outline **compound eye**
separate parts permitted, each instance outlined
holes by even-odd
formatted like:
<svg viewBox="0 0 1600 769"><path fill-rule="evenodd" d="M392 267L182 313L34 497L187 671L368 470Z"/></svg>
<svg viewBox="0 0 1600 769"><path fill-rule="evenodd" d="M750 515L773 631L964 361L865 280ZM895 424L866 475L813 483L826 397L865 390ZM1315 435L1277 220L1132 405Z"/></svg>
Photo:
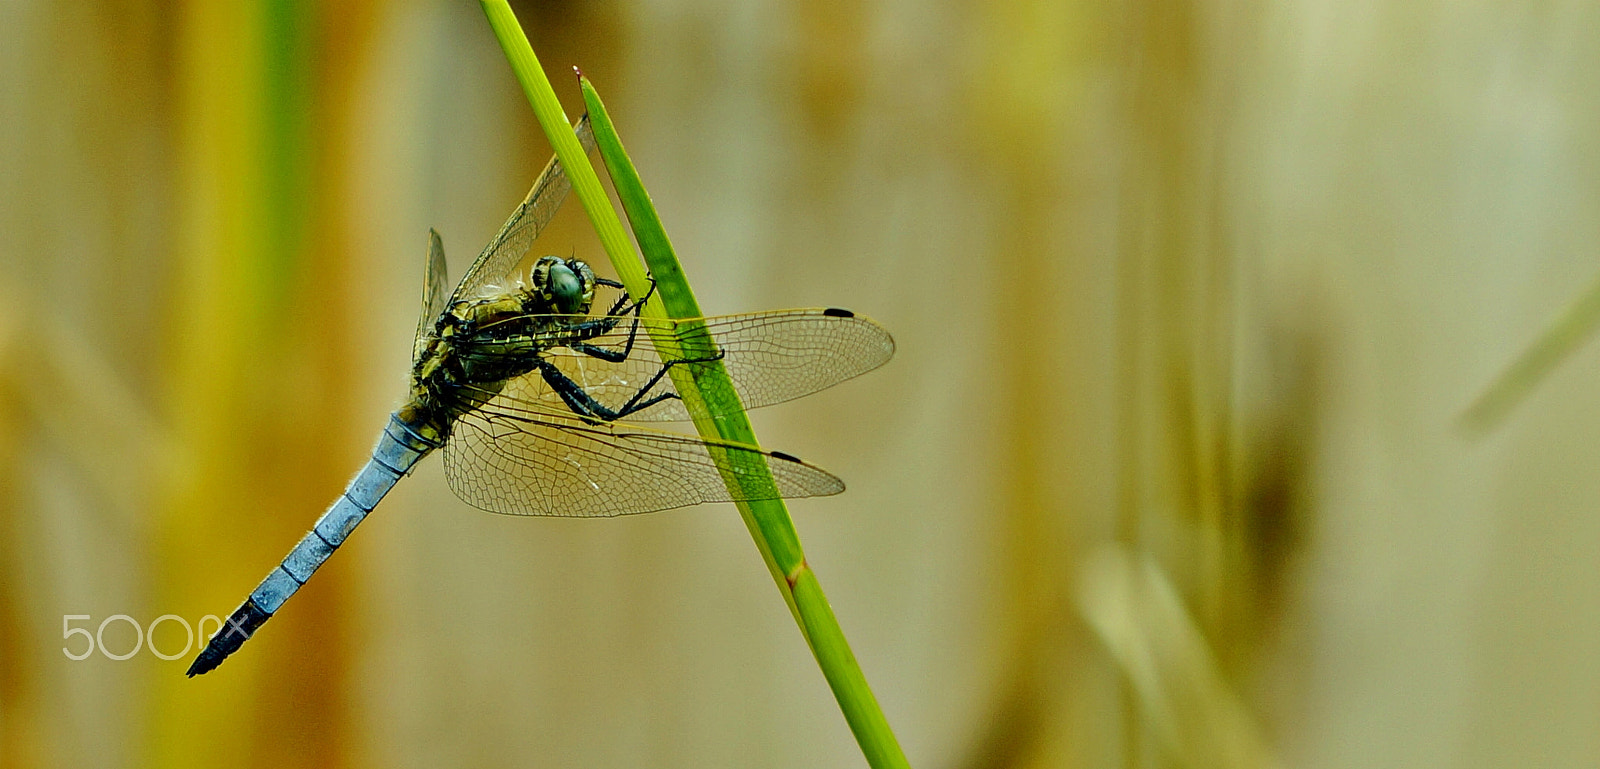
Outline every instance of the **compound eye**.
<svg viewBox="0 0 1600 769"><path fill-rule="evenodd" d="M564 314L575 314L583 311L584 293L583 282L577 274L565 264L556 264L551 266L548 275L548 291L556 312Z"/></svg>

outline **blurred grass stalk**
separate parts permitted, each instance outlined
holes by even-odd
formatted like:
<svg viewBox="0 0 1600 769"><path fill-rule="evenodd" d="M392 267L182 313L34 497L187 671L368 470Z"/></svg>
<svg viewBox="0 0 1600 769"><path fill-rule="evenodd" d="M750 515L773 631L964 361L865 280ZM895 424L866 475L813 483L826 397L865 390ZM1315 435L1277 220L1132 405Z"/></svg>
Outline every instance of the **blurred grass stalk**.
<svg viewBox="0 0 1600 769"><path fill-rule="evenodd" d="M1280 765L1248 709L1229 686L1214 653L1176 589L1153 558L1135 555L1120 546L1107 544L1084 561L1078 598L1082 615L1113 656L1132 689L1137 707L1166 759L1177 766L1202 768L1275 769Z"/></svg>
<svg viewBox="0 0 1600 769"><path fill-rule="evenodd" d="M870 766L876 769L910 766L865 679L814 573L809 569L784 501L776 499L736 503L738 508L834 694ZM618 217L578 141L517 20L505 0L481 0L486 16L622 282L635 300L648 294L651 282L627 240ZM580 81L594 127L596 140L656 282L657 294L642 308L644 316L656 318L696 318L702 315L647 193L626 154L598 95L586 79ZM690 372L677 367L669 371L702 437L759 445L721 363ZM724 479L731 487L743 483L725 468ZM669 338L655 341L668 351L675 343Z"/></svg>
<svg viewBox="0 0 1600 769"><path fill-rule="evenodd" d="M1525 399L1529 392L1600 327L1600 279L1597 279L1582 296L1566 309L1474 402L1460 417L1461 425L1474 435L1480 435L1497 426L1513 407Z"/></svg>

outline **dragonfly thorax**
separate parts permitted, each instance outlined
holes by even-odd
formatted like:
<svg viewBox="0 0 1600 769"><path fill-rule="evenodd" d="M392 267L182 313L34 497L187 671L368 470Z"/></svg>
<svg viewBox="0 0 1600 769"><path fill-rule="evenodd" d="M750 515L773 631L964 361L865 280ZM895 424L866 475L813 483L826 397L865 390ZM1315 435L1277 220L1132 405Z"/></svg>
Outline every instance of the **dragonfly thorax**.
<svg viewBox="0 0 1600 769"><path fill-rule="evenodd" d="M580 260L547 256L540 258L526 274L514 275L479 299L456 302L441 315L432 334L424 344L413 368L413 400L439 431L448 435L451 419L480 406L502 388L506 381L531 372L546 349L595 335L568 330L571 316L587 316L599 282L590 266Z"/></svg>

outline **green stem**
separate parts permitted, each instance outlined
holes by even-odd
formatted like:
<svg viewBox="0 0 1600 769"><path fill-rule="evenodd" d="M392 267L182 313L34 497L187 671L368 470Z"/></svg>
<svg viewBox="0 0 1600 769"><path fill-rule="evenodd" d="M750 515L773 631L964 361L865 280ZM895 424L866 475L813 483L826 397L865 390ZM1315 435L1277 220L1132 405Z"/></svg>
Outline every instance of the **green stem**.
<svg viewBox="0 0 1600 769"><path fill-rule="evenodd" d="M859 666L815 576L807 564L786 505L779 499L736 503L740 513L814 655L871 767L910 767ZM631 296L638 298L650 291L649 279L627 240L619 221L506 0L481 0L486 15L543 128L585 208L616 271ZM580 80L599 146L656 283L657 294L642 310L647 317L699 318L702 314L651 202L597 94L587 80ZM702 437L759 445L725 370L719 365L671 368L672 378ZM734 497L740 497L736 485L750 483L772 485L771 477L750 481L725 467L723 475ZM652 340L667 353L677 345L670 335Z"/></svg>
<svg viewBox="0 0 1600 769"><path fill-rule="evenodd" d="M536 117L559 159L621 280L630 287L648 285L648 279L596 174L581 146L558 100L514 14L505 0L481 0L489 23L532 107Z"/></svg>
<svg viewBox="0 0 1600 769"><path fill-rule="evenodd" d="M907 761L859 665L815 575L806 562L796 530L782 499L741 502L738 506L773 575L871 767L909 767ZM600 97L586 77L579 81L591 119L597 144L669 314L678 319L700 317L700 310L653 204L619 138ZM707 424L695 421L703 437L758 444L730 381L718 366L692 382L717 416Z"/></svg>

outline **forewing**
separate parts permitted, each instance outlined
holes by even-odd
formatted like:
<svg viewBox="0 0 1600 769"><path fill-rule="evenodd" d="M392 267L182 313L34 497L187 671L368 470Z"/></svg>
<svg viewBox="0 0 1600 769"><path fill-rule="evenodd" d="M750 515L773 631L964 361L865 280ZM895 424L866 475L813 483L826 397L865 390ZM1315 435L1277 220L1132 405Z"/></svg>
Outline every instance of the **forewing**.
<svg viewBox="0 0 1600 769"><path fill-rule="evenodd" d="M805 396L879 367L892 357L895 343L887 331L872 320L838 309L797 309L673 321L639 318L632 351L622 363L612 363L567 347L552 348L544 355L607 408L619 409L670 361L722 356L718 362L677 364L686 369L720 364L726 369L745 408L757 408ZM509 382L502 392L506 400L535 408L566 410L562 400L536 372ZM632 421L680 421L690 419L681 399L671 398L623 418ZM623 317L614 328L594 338L588 343L617 351L624 349L635 319ZM662 377L639 401L643 402L657 394L677 392L670 375ZM678 350L668 355L656 344L657 333L672 337ZM549 325L571 324L595 319L569 316Z"/></svg>
<svg viewBox="0 0 1600 769"><path fill-rule="evenodd" d="M421 355L428 335L445 306L447 277L447 266L441 238L437 232L430 227L429 234L429 245L424 278L423 304L414 344L414 358Z"/></svg>
<svg viewBox="0 0 1600 769"><path fill-rule="evenodd" d="M458 418L444 452L444 468L450 487L463 501L488 511L502 514L581 517L605 517L662 510L706 502L832 495L843 491L844 483L825 471L791 457L736 443L702 440L692 436L616 423L590 423L567 412L528 407L498 396L483 407ZM724 472L735 481L724 483Z"/></svg>
<svg viewBox="0 0 1600 769"><path fill-rule="evenodd" d="M476 297L483 285L500 281L517 265L566 199L571 187L570 182L559 160L553 156L536 181L525 200L515 209L495 237L463 276L450 298L451 303ZM595 147L589 119L586 113L573 128L586 154Z"/></svg>

